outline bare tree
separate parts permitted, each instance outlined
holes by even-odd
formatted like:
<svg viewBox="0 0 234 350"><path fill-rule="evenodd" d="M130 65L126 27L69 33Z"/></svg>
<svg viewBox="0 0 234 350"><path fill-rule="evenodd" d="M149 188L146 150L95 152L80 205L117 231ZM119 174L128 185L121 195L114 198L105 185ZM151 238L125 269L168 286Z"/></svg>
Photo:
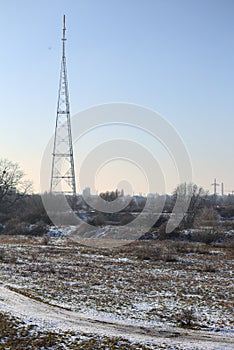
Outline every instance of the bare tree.
<svg viewBox="0 0 234 350"><path fill-rule="evenodd" d="M100 193L100 197L106 201L110 202L115 200L119 197L119 193L117 189L116 191L107 191L103 193Z"/></svg>
<svg viewBox="0 0 234 350"><path fill-rule="evenodd" d="M6 209L13 205L17 200L26 194L31 192L32 188L32 183L25 179L25 175L17 163L12 162L6 159L0 159L0 206L1 210Z"/></svg>
<svg viewBox="0 0 234 350"><path fill-rule="evenodd" d="M174 192L173 193L173 202L177 202L176 201L178 197L181 199L188 197L190 198L190 202L189 207L186 213L182 222L182 223L185 228L189 228L193 227L195 220L197 216L205 205L208 194L207 190L206 192L202 187L200 187L193 183L183 183L179 185L178 185Z"/></svg>
<svg viewBox="0 0 234 350"><path fill-rule="evenodd" d="M212 208L205 208L207 207L203 208L197 216L194 223L196 227L200 228L201 227L208 227L213 228L213 230L217 228L218 224L218 215L216 211Z"/></svg>

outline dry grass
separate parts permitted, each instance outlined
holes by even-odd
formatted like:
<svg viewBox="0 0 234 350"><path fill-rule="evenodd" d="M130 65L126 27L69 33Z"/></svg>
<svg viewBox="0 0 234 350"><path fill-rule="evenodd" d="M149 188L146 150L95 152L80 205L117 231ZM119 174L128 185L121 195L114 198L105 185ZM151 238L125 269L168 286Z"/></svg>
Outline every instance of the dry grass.
<svg viewBox="0 0 234 350"><path fill-rule="evenodd" d="M45 245L41 237L28 238L22 237L3 237L0 248L1 281L21 293L30 297L47 303L76 311L106 312L123 319L128 318L146 321L161 322L173 325L178 325L178 314L181 310L194 309L198 318L199 327L224 328L231 328L233 324L233 307L231 273L233 269L232 250L228 249L211 247L204 244L166 241L154 242L136 241L124 246L110 249L88 247L70 239L59 239L53 238Z"/></svg>
<svg viewBox="0 0 234 350"><path fill-rule="evenodd" d="M133 343L121 337L114 337L112 338L95 336L91 334L78 334L74 332L61 332L57 333L52 331L48 331L40 329L35 324L26 324L18 319L6 313L0 313L0 349L3 350L9 349L14 350L19 350L52 349L60 350L65 349L81 349L85 350L106 349L115 349L126 350L131 349L135 350L140 349L144 350L153 349L150 346L137 343Z"/></svg>

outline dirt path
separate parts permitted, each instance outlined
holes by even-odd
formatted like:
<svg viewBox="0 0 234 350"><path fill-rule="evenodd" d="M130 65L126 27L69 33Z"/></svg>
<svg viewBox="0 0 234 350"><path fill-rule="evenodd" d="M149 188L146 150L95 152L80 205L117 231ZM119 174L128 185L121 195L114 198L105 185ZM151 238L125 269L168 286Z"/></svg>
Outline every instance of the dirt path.
<svg viewBox="0 0 234 350"><path fill-rule="evenodd" d="M148 342L155 344L181 345L188 349L218 349L233 349L234 337L234 333L186 330L180 328L170 327L161 328L159 327L146 326L138 322L128 322L95 317L71 311L58 307L50 305L37 301L1 286L0 289L0 310L9 312L17 317L21 318L25 321L29 321L41 327L52 330L70 330L87 333L91 333L110 337L115 336L121 336L133 341Z"/></svg>

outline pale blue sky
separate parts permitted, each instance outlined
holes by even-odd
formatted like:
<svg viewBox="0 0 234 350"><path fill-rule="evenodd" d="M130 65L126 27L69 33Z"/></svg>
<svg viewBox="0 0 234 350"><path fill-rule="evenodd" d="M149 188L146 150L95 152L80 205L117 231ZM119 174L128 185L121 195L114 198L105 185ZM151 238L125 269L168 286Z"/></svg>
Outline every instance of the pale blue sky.
<svg viewBox="0 0 234 350"><path fill-rule="evenodd" d="M46 0L0 0L0 30L1 34L0 69L1 123L0 156L18 162L34 183L35 190L39 190L39 175L41 158L45 147L54 130L61 51L61 33L62 15L67 14L67 62L71 108L71 114L97 104L112 102L131 102L156 110L174 126L184 141L190 154L194 172L194 181L212 192L211 184L216 176L218 182L224 181L226 191L234 189L234 63L234 0L228 0Z"/></svg>

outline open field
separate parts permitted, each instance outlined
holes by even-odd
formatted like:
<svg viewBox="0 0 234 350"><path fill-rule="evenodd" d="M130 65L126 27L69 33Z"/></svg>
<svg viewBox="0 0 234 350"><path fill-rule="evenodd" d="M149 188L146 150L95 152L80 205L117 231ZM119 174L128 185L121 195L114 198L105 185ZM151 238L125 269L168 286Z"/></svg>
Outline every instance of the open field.
<svg viewBox="0 0 234 350"><path fill-rule="evenodd" d="M233 251L227 248L213 247L203 244L167 241L156 242L148 241L137 241L127 245L111 249L93 248L85 246L71 237L57 238L14 236L1 236L0 249L0 262L1 268L0 309L2 316L0 349L6 349L9 342L15 342L16 349L41 349L43 345L48 349L200 349L231 349L231 343L234 339L233 323ZM11 328L11 339L5 336ZM28 345L22 346L22 341L27 341Z"/></svg>

